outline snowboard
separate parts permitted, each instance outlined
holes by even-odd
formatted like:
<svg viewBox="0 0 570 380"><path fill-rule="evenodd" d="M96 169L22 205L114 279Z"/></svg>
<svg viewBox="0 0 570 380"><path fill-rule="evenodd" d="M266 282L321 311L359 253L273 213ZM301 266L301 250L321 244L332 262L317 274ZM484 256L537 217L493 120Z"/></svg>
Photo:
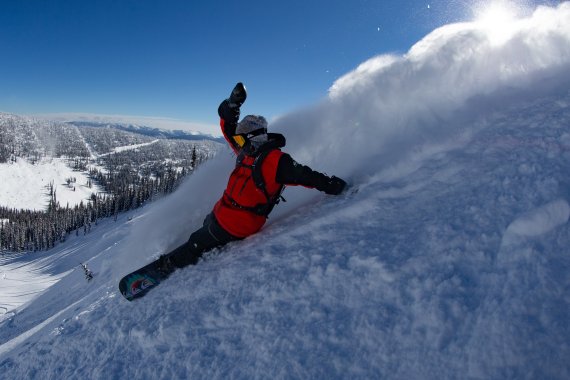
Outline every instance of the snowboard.
<svg viewBox="0 0 570 380"><path fill-rule="evenodd" d="M119 289L121 293L127 300L131 301L137 298L139 298L145 295L151 290L157 286L174 272L175 268L168 272L158 270L159 261L157 259L147 265L124 276L119 283Z"/></svg>

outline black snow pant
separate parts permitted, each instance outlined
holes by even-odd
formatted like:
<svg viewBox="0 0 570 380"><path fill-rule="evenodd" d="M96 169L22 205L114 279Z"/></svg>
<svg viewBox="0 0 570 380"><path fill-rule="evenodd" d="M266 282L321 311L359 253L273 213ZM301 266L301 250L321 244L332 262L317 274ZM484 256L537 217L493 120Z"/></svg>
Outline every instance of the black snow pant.
<svg viewBox="0 0 570 380"><path fill-rule="evenodd" d="M242 240L230 234L221 227L212 212L205 219L201 228L192 233L188 241L174 250L169 254L171 263L177 268L181 268L190 265L195 265L203 254L208 251L226 244L232 241Z"/></svg>

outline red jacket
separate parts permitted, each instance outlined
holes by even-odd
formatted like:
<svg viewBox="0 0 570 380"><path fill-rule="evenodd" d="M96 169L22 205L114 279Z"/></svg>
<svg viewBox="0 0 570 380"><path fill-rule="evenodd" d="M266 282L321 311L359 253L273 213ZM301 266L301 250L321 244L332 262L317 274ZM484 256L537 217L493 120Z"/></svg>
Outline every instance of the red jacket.
<svg viewBox="0 0 570 380"><path fill-rule="evenodd" d="M323 191L327 191L331 178L308 167L297 163L288 154L281 152L280 148L285 146L285 139L281 134L268 133L268 142L255 150L249 145L241 146L243 140L237 139L235 133L239 116L239 110L231 109L227 100L220 105L218 112L221 118L220 125L225 138L238 157L236 167L230 176L227 186L221 198L214 207L213 213L220 226L230 234L238 238L244 238L259 231L266 222L267 216L279 198L284 185L299 185ZM250 167L257 162L255 171ZM255 161L258 156L261 160ZM259 182L263 185L260 189Z"/></svg>
<svg viewBox="0 0 570 380"><path fill-rule="evenodd" d="M279 161L283 153L278 149L272 149L262 163L261 172L268 196L267 197L261 189L257 187L252 177L252 169L248 167L254 163L255 156L245 155L241 165L237 165L230 177L224 194L214 207L214 214L221 227L233 236L240 238L246 237L259 231L266 222L267 217L263 212L257 213L253 211L256 206L265 206L271 208L272 205L268 204L269 200L277 199L281 192L283 185L276 182L276 175Z"/></svg>

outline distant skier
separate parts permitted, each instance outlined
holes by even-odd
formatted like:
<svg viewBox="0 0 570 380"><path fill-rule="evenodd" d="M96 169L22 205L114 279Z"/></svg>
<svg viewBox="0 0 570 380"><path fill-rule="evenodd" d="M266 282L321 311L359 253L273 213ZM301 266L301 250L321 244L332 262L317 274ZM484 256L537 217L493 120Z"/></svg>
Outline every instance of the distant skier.
<svg viewBox="0 0 570 380"><path fill-rule="evenodd" d="M86 264L82 263L81 264L82 268L84 272L86 280L89 281L93 278L93 273L88 268Z"/></svg>
<svg viewBox="0 0 570 380"><path fill-rule="evenodd" d="M300 185L322 191L328 194L337 195L343 191L346 185L345 181L335 176L329 177L293 160L290 155L281 151L286 141L284 135L267 132L267 121L263 116L248 115L239 123L240 108L247 98L246 89L242 83L237 83L229 98L222 101L218 109L223 135L237 156L236 165L230 176L226 189L210 214L205 219L201 228L192 233L188 241L170 253L159 258L159 268L165 272L170 272L174 269L197 263L204 252L236 240L242 239L256 233L261 229L273 208L282 199L281 194L286 185Z"/></svg>

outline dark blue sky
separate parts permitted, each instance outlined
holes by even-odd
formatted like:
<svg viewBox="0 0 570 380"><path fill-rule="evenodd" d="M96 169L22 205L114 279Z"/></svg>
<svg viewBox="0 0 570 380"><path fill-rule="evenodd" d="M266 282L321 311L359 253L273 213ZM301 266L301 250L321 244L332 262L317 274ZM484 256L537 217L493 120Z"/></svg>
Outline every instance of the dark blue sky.
<svg viewBox="0 0 570 380"><path fill-rule="evenodd" d="M66 0L20 0L0 2L0 111L27 114L71 112L169 117L199 122L216 123L218 102L228 95L235 82L244 81L250 93L246 112L264 114L271 117L317 101L324 96L334 80L375 55L388 52L403 53L422 37L438 26L471 18L470 1L340 0L234 1L100 0L88 1Z"/></svg>

